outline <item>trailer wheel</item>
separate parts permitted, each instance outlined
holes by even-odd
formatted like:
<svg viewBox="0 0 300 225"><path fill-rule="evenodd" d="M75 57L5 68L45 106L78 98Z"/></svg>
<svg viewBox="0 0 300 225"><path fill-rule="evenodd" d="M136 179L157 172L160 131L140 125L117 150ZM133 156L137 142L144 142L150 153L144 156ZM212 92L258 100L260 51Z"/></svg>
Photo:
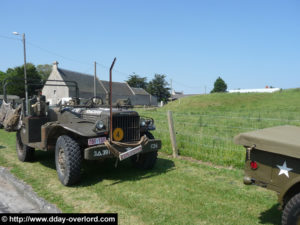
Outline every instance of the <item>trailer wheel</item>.
<svg viewBox="0 0 300 225"><path fill-rule="evenodd" d="M55 158L56 168L59 179L63 185L68 186L69 186L76 183L80 180L81 160L81 153L80 148L77 142L70 137L66 135L61 135L57 140L55 150Z"/></svg>
<svg viewBox="0 0 300 225"><path fill-rule="evenodd" d="M157 151L154 151L143 154L140 154L132 156L131 159L133 166L140 169L145 169L145 170L153 168L156 162L157 158ZM153 135L149 132L147 132L146 135L149 139L155 139Z"/></svg>
<svg viewBox="0 0 300 225"><path fill-rule="evenodd" d="M24 144L23 143L21 137L20 130L16 132L16 149L18 157L19 160L23 162L28 162L32 161L34 157L35 149L28 146Z"/></svg>
<svg viewBox="0 0 300 225"><path fill-rule="evenodd" d="M282 225L295 225L300 224L300 193L298 193L289 200L285 207L283 211L282 218Z"/></svg>

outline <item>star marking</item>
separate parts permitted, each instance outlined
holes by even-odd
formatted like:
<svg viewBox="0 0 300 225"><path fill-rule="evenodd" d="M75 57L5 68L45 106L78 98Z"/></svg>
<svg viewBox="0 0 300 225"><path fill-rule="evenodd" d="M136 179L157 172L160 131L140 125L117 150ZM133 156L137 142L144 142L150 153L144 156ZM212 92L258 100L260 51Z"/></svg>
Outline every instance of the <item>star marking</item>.
<svg viewBox="0 0 300 225"><path fill-rule="evenodd" d="M286 162L285 160L282 166L278 165L277 166L280 170L278 175L282 175L283 174L287 176L289 179L289 173L288 172L292 170L292 168L288 168L286 164Z"/></svg>

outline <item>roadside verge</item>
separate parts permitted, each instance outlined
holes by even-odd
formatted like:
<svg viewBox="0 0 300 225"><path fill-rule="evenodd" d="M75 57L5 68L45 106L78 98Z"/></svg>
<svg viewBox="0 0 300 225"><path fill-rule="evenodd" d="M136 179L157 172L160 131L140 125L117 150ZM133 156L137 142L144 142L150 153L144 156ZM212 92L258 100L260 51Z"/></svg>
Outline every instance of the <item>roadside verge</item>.
<svg viewBox="0 0 300 225"><path fill-rule="evenodd" d="M0 177L4 179L6 181L13 186L20 196L24 197L27 201L31 203L31 205L34 205L36 210L37 211L41 213L61 213L61 211L54 205L49 203L42 198L37 195L33 190L31 186L28 185L24 182L16 178L15 176L11 174L7 168L1 167L0 168ZM26 212L26 211L27 210L23 211Z"/></svg>

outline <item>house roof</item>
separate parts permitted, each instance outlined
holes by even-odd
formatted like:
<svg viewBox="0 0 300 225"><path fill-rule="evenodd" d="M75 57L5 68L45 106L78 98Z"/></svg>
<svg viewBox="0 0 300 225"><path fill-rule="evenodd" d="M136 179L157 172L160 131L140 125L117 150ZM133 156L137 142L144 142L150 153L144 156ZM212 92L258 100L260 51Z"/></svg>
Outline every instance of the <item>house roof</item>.
<svg viewBox="0 0 300 225"><path fill-rule="evenodd" d="M149 95L149 93L142 88L135 88L131 87L131 88L134 92L135 94L142 95Z"/></svg>
<svg viewBox="0 0 300 225"><path fill-rule="evenodd" d="M60 68L56 68L64 81L73 81L77 82L80 94L81 93L93 93L94 81L94 76L69 70ZM134 95L133 91L126 82L112 82L112 86L113 92L115 95L119 95L128 96ZM109 93L109 81L104 81L97 78L96 89L98 95L99 93L104 94Z"/></svg>
<svg viewBox="0 0 300 225"><path fill-rule="evenodd" d="M126 84L128 83L116 82L112 82L112 87L113 93L117 94L128 95L128 96L133 95L133 94L128 85ZM110 82L101 80L100 82L102 83L105 89L109 92L109 83Z"/></svg>
<svg viewBox="0 0 300 225"><path fill-rule="evenodd" d="M88 93L93 92L94 82L94 76L93 76L86 74L68 70L64 69L58 68L58 70L60 74L64 81L68 80L69 81L73 81L77 82L78 86L80 92L86 92ZM96 87L97 93L105 93L105 91L104 89L99 82L99 81L97 78L98 82L96 83Z"/></svg>

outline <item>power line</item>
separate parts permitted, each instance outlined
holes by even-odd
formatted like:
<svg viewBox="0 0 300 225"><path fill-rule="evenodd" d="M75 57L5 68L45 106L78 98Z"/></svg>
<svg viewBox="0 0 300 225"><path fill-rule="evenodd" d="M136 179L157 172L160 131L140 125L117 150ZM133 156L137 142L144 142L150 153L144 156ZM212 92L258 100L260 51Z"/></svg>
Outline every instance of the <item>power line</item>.
<svg viewBox="0 0 300 225"><path fill-rule="evenodd" d="M21 41L21 39L17 38L10 37L2 35L0 35L0 38L9 39L13 40L17 40Z"/></svg>
<svg viewBox="0 0 300 225"><path fill-rule="evenodd" d="M201 87L200 86L196 87L197 86L192 86L186 85L181 82L177 82L176 80L172 79L173 82L182 86L187 87L185 88L196 89L194 88L200 89Z"/></svg>
<svg viewBox="0 0 300 225"><path fill-rule="evenodd" d="M68 57L67 57L63 55L47 49L38 45L35 44L27 40L26 39L26 43L47 53L64 59L67 60L78 63L85 65L91 65L91 63L87 62L85 62L75 59ZM112 70L115 72L124 75L127 77L127 76L131 74L129 73L115 69ZM0 38L15 40L19 40L21 39L6 36L2 35L0 35ZM109 70L110 68L110 67L101 63L97 62L98 65L105 69ZM197 87L189 87L192 88L199 88ZM183 85L184 86L188 87L189 86Z"/></svg>
<svg viewBox="0 0 300 225"><path fill-rule="evenodd" d="M85 64L85 65L89 65L92 63L83 62L78 60L63 56L64 55L59 54L44 48L32 43L28 41L27 42L28 44L39 49L48 53L52 55L54 55L65 59L71 61L78 63Z"/></svg>
<svg viewBox="0 0 300 225"><path fill-rule="evenodd" d="M131 73L129 73L123 72L115 69L113 69L113 71L127 76ZM103 64L96 62L97 65L101 66L101 67L109 70L111 68Z"/></svg>
<svg viewBox="0 0 300 225"><path fill-rule="evenodd" d="M64 56L55 52L49 50L45 48L39 46L31 42L29 42L27 41L28 44L39 49L48 53L49 54L57 56L67 60L86 65L91 65L91 63L81 61L71 58ZM130 74L125 72L124 72L114 69L113 70L113 71L118 73L121 74L128 76ZM110 67L98 62L96 64L108 70L110 69Z"/></svg>
<svg viewBox="0 0 300 225"><path fill-rule="evenodd" d="M60 54L53 51L51 51L45 48L35 44L27 40L26 39L26 43L45 52L46 52L49 54L54 55L61 58L74 62L86 65L90 65L91 63L80 61L79 60L68 57L65 56ZM8 39L12 40L16 40L21 41L21 39L17 38L10 37L8 36L0 35L0 38ZM131 74L129 73L115 69L112 70L115 72L124 75L127 77L127 76ZM109 70L110 68L110 67L98 62L97 61L97 65L98 65L105 69ZM184 85L183 86L190 88L199 88L197 87L191 87ZM180 84L179 82L178 84Z"/></svg>

